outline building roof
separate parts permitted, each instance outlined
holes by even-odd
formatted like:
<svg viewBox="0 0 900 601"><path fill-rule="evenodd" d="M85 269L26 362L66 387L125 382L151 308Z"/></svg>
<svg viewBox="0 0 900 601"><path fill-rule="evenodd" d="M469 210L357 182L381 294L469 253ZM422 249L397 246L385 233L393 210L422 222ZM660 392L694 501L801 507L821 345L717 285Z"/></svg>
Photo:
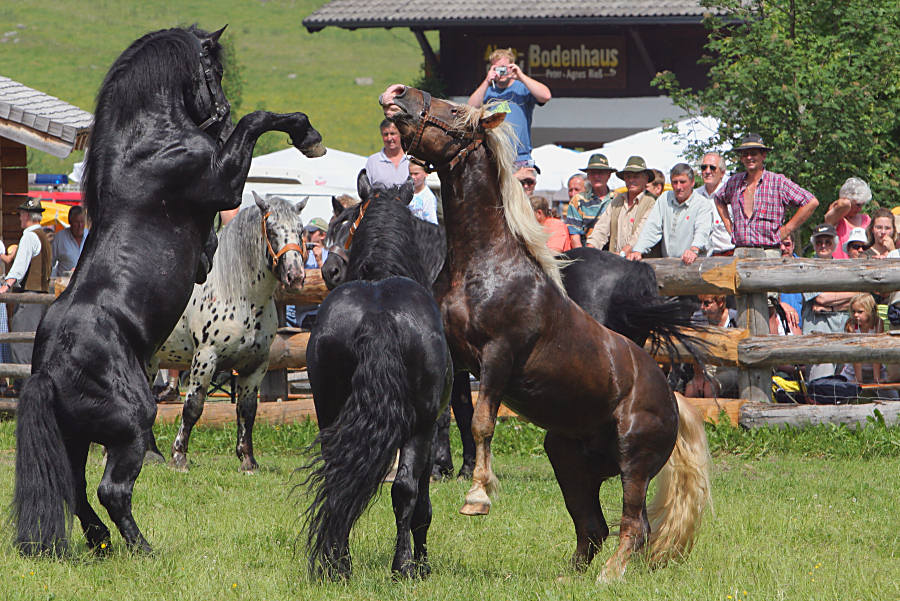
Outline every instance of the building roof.
<svg viewBox="0 0 900 601"><path fill-rule="evenodd" d="M0 135L62 158L66 157L73 149L80 150L84 149L93 120L92 114L57 98L33 89L4 76L0 76Z"/></svg>
<svg viewBox="0 0 900 601"><path fill-rule="evenodd" d="M317 32L327 26L335 26L348 29L406 27L417 29L431 29L461 27L481 27L495 25L576 25L642 23L700 23L705 15L714 10L701 6L699 0L492 0L446 0L440 3L429 0L332 0L303 20L303 25L311 32Z"/></svg>

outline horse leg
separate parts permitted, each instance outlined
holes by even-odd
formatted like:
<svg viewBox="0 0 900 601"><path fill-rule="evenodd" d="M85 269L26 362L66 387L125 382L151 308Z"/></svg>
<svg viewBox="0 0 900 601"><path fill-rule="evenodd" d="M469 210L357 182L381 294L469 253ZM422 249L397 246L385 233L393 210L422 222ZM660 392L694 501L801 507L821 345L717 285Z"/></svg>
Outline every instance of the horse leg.
<svg viewBox="0 0 900 601"><path fill-rule="evenodd" d="M461 436L463 454L462 465L456 478L468 479L472 477L475 463L475 444L472 432L472 424L473 410L469 372L455 372L454 377L451 398L451 407Z"/></svg>
<svg viewBox="0 0 900 601"><path fill-rule="evenodd" d="M74 512L81 524L88 546L93 550L109 551L110 532L90 504L87 496L85 470L90 444L90 440L69 438L65 442L72 472L75 495L75 503Z"/></svg>
<svg viewBox="0 0 900 601"><path fill-rule="evenodd" d="M451 478L453 474L453 465L449 434L450 424L450 410L449 405L438 418L436 431L433 443L434 455L435 457L431 472L431 480L438 481Z"/></svg>
<svg viewBox="0 0 900 601"><path fill-rule="evenodd" d="M188 469L187 455L189 439L192 429L202 414L205 397L216 366L215 356L211 349L198 349L194 356L190 373L190 379L184 403L181 424L172 445L172 456L170 464L173 468L183 471Z"/></svg>
<svg viewBox="0 0 900 601"><path fill-rule="evenodd" d="M128 442L107 447L108 457L103 477L98 488L98 498L109 514L130 549L149 553L152 549L141 533L132 515L132 495L134 484L141 470L145 447L145 437L141 431L137 430Z"/></svg>
<svg viewBox="0 0 900 601"><path fill-rule="evenodd" d="M596 458L587 456L582 442L548 431L545 437L544 446L565 500L566 507L574 523L577 542L571 561L573 568L578 571L585 571L609 534L609 529L604 517L599 501L599 489L606 476L604 466L598 465Z"/></svg>
<svg viewBox="0 0 900 601"><path fill-rule="evenodd" d="M392 501L396 524L397 534L394 557L392 563L392 571L396 576L403 577L427 576L430 571L427 564L427 550L426 543L427 531L431 521L431 506L428 492L430 479L430 466L432 462L431 442L434 436L435 426L416 433L401 447L399 468L391 490ZM409 539L411 532L415 541L415 557L414 559Z"/></svg>
<svg viewBox="0 0 900 601"><path fill-rule="evenodd" d="M236 455L241 461L241 470L248 473L258 469L259 465L255 459L253 451L252 435L257 409L258 386L265 372L265 369L259 369L246 378L240 376L236 379L237 397L236 415L237 421L237 432Z"/></svg>

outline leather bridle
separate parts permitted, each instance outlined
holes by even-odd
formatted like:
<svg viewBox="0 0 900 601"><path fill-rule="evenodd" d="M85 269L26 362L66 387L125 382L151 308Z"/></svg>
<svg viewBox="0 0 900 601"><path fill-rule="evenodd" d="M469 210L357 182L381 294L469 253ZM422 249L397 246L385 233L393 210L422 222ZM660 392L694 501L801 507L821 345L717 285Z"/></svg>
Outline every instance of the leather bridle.
<svg viewBox="0 0 900 601"><path fill-rule="evenodd" d="M199 66L201 82L199 86L198 95L202 106L211 107L212 111L209 117L197 126L203 131L215 124L224 121L229 112L230 108L226 102L220 103L215 94L213 88L213 84L215 83L211 59L206 48L200 42Z"/></svg>
<svg viewBox="0 0 900 601"><path fill-rule="evenodd" d="M356 219L351 223L347 237L343 245L334 244L329 247L328 251L340 257L344 262L349 264L349 257L348 252L355 234L369 206L371 199L364 202L360 207L360 212Z"/></svg>
<svg viewBox="0 0 900 601"><path fill-rule="evenodd" d="M268 218L272 212L267 212L262 218L262 233L267 245L267 252L272 261L271 269L274 271L277 267L279 259L287 252L293 250L299 252L305 266L308 256L308 252L305 245L300 245L293 243L286 244L276 252L270 242L268 236L266 223Z"/></svg>
<svg viewBox="0 0 900 601"><path fill-rule="evenodd" d="M432 96L428 92L420 91L423 96L423 107L420 113L417 128L411 144L407 151L410 161L420 166L428 173L443 169L452 170L473 151L480 147L484 143L485 131L479 127L474 136L454 157L442 164L435 165L412 156L421 142L426 126L433 125L452 137L459 138L460 130L430 113Z"/></svg>

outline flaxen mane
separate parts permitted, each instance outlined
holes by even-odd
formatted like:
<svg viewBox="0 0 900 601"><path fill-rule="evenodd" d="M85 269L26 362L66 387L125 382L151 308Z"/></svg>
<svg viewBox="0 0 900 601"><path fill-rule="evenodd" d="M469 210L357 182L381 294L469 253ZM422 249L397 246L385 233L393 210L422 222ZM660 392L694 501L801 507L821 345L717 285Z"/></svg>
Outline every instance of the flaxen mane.
<svg viewBox="0 0 900 601"><path fill-rule="evenodd" d="M527 251L538 263L541 268L559 289L564 292L560 272L561 262L546 244L548 237L543 228L536 220L530 203L521 184L514 176L513 160L516 137L511 125L505 122L486 131L486 143L496 161L500 182L500 192L507 226L511 233L523 242ZM490 110L491 105L481 109L460 105L457 121L454 125L460 129L471 130L477 127L486 110Z"/></svg>

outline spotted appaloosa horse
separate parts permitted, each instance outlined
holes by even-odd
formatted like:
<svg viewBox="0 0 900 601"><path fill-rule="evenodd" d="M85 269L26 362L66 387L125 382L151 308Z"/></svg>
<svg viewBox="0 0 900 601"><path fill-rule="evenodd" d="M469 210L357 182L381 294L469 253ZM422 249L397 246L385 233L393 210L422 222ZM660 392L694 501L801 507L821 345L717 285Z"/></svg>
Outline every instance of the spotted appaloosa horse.
<svg viewBox="0 0 900 601"><path fill-rule="evenodd" d="M577 541L572 563L583 570L610 533L598 501L600 484L611 476L622 476L623 505L618 548L605 564L601 576L606 579L622 578L631 555L649 542L650 559L660 561L685 553L690 547L709 495L708 450L700 416L667 386L666 377L649 354L629 340L601 326L565 295L556 261L545 245L546 239L512 170L512 133L502 114L438 100L416 89L395 84L380 99L386 115L397 125L407 152L435 166L441 179L445 226L448 238L448 259L435 287L455 365L475 372L482 383L473 421L477 465L462 513L487 514L495 478L491 466L490 443L501 399L519 414L546 430L545 447L575 526ZM645 504L649 481L662 469L658 491L649 512Z"/></svg>
<svg viewBox="0 0 900 601"><path fill-rule="evenodd" d="M254 193L255 205L239 212L222 230L213 268L204 284L196 285L183 315L155 359L170 363L191 363L190 373L180 427L173 443L171 465L181 471L188 468L187 452L191 431L202 413L207 391L214 373L225 370L238 372L235 382L237 429L236 453L244 472L258 468L253 452L252 435L257 406L258 387L268 368L270 347L278 326L273 296L279 283L288 288L301 288L304 280L305 249L300 214L306 204L305 200L295 205L279 197L263 199Z"/></svg>
<svg viewBox="0 0 900 601"><path fill-rule="evenodd" d="M29 555L66 550L71 513L79 517L89 548L109 550L110 531L87 501L85 467L91 441L107 448L108 458L97 494L129 548L144 552L151 549L132 516L132 490L140 471L157 407L146 377L146 366L181 316L196 281L204 281L215 236L210 234L216 212L238 207L256 139L266 130L288 132L295 146L309 156L322 155L321 137L303 113L277 114L259 111L246 115L233 127L228 101L221 87L223 71L218 33L176 28L149 33L133 43L115 60L99 91L84 179L85 204L92 219L92 229L68 287L50 307L36 333L31 376L22 389L17 412L16 478L12 512L18 550Z"/></svg>

